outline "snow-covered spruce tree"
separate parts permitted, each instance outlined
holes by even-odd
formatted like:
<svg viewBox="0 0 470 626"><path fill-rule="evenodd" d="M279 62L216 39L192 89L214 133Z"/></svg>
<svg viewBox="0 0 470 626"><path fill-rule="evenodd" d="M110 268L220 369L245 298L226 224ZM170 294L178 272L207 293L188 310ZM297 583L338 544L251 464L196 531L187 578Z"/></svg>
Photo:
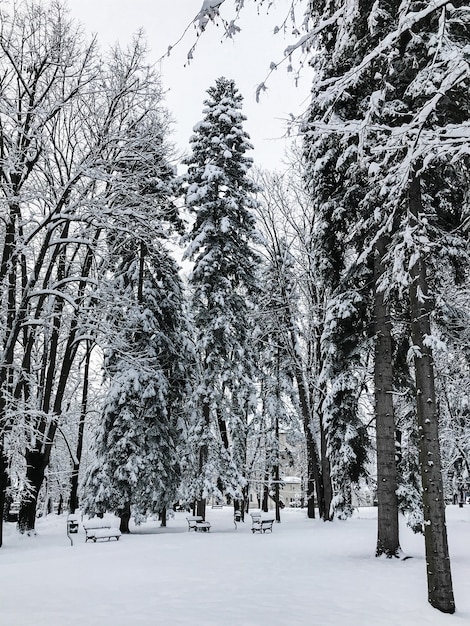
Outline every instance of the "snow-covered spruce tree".
<svg viewBox="0 0 470 626"><path fill-rule="evenodd" d="M241 109L242 98L232 80L220 77L208 91L203 120L195 127L191 142L192 152L186 160L186 206L194 215L194 224L187 238L189 244L184 257L194 262L189 281L196 338L196 349L200 363L200 377L197 393L197 418L194 428L199 440L198 477L194 495L198 503L198 513L204 516L206 499L209 495L238 497L244 484L247 414L251 410L254 396L255 360L252 350L253 312L258 290L258 256L253 246L256 236L253 212L256 202L252 195L257 189L248 175L253 160L245 153L252 147L242 125L245 119Z"/></svg>
<svg viewBox="0 0 470 626"><path fill-rule="evenodd" d="M361 444L368 443L365 430L357 414L362 377L358 373L364 366L370 336L374 337L374 375L377 470L378 527L377 554L397 555L399 550L397 488L392 387L392 345L390 315L383 293L377 287L383 272L382 260L386 243L384 238L376 242L371 253L357 261L369 233L363 226L362 204L367 187L367 173L357 164L358 139L349 133L322 133L320 127L329 105L314 97L310 109L311 127L307 126L305 137L305 152L309 166L307 180L320 220L320 226L315 234L317 266L329 301L323 342L325 363L324 376L327 393L324 408L331 453L335 455L333 471L346 486L352 475L356 479L366 458ZM371 42L367 32L367 5L351 6L351 15L344 6L345 16L340 25L335 20L320 33L320 44L326 52L316 62L325 81L339 75L364 54ZM368 74L345 93L339 93L336 105L339 119L353 119L368 91L370 78ZM326 7L322 20L330 10L342 11L340 2L333 7ZM341 509L342 488L333 502ZM360 438L352 438L353 447L348 442L355 429ZM345 454L351 464L351 474L343 460ZM346 429L354 429L346 437ZM342 411L342 405L349 407L347 411ZM366 207L366 219L370 211Z"/></svg>
<svg viewBox="0 0 470 626"><path fill-rule="evenodd" d="M399 4L378 2L362 8L349 2L315 7L319 13L314 15L324 42L336 64L328 64L314 85L313 98L317 109L310 121L309 144L323 136L336 137L357 154L341 184L352 183L359 175L366 180L365 192L359 204L363 232L367 233L362 260L372 253L381 255L378 244L383 242L382 273L376 288L388 297L394 292L409 303L411 351L416 385L416 407L418 422L429 602L441 611L451 613L455 611L447 543L438 430L438 411L434 381L433 346L435 342L431 324L435 308L434 301L441 291L442 267L450 267L458 254L463 263L462 227L469 200L456 183L468 166L468 133L470 106L468 95L470 70L467 51L470 36L467 5L452 5L441 2Z"/></svg>
<svg viewBox="0 0 470 626"><path fill-rule="evenodd" d="M166 252L158 249L145 255L144 268L137 269L142 260L134 249L133 261L127 259L125 275L114 276L112 297L120 297L121 315L111 320L110 326L114 335L106 356L106 371L109 378L104 404L102 421L98 428L94 450L96 459L87 476L84 488L84 509L91 514L113 510L121 516L121 530L127 533L130 514L138 521L145 520L148 515L161 512L175 502L179 481L178 447L182 397L185 387L184 373L186 328L184 320L182 290L177 274L177 268ZM144 271L140 296L135 280L140 281L139 271ZM129 279L129 284L117 286L119 279ZM120 326L112 329L114 323Z"/></svg>
<svg viewBox="0 0 470 626"><path fill-rule="evenodd" d="M161 90L157 82L154 91L147 94L153 98L152 112L139 118L137 105L129 122L130 141L113 165L112 178L112 193L109 197L109 209L112 215L107 224L107 239L108 255L105 273L109 279L103 282L98 295L106 307L106 321L102 336L108 387L103 409L103 417L96 434L95 463L88 471L84 484L84 508L90 514L113 510L121 516L121 531L128 532L131 513L138 522L149 514L161 511L175 502L179 481L178 453L177 448L182 397L186 389L187 333L184 298L177 266L166 246L169 234L179 223L172 199L174 174L168 162L169 155L165 137L167 127L161 107Z"/></svg>

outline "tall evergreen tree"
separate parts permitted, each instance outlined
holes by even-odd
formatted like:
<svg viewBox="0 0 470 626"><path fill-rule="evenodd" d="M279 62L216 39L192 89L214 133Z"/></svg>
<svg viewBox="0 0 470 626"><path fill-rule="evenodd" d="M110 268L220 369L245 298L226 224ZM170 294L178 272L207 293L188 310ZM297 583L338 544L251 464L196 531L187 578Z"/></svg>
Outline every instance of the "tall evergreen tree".
<svg viewBox="0 0 470 626"><path fill-rule="evenodd" d="M332 163L341 174L338 184L336 215L343 211L348 190L359 189L356 233L362 233L362 248L356 267L375 255L380 259L374 285L377 294L383 292L390 303L392 295L408 303L410 342L412 347L423 501L429 603L443 612L454 612L454 605L446 534L438 430L438 412L434 382L432 317L435 311L434 299L441 291L442 265L450 267L463 246L459 234L468 204L456 182L468 165L468 156L461 140L468 135L469 104L468 95L470 72L466 51L470 37L465 7L435 3L374 3L363 5L345 3L310 5L328 57L318 68L321 73L313 88L313 106L306 146L312 150L319 170L324 169L319 156L331 163L331 154L316 150L316 145L326 137L341 149Z"/></svg>
<svg viewBox="0 0 470 626"><path fill-rule="evenodd" d="M198 513L204 516L206 499L211 493L219 497L226 494L238 499L244 482L246 450L247 415L253 407L255 359L251 347L251 335L253 327L253 309L256 303L259 258L253 247L256 237L254 214L256 187L248 175L253 160L246 154L252 147L243 126L245 119L241 109L242 98L233 81L220 77L208 91L203 119L195 128L191 143L192 152L186 160L186 206L194 215L194 224L187 238L189 244L185 254L194 264L189 280L191 292L191 305L196 333L196 349L200 362L200 376L197 395L198 400L196 432L199 440L198 479L195 495L198 502Z"/></svg>
<svg viewBox="0 0 470 626"><path fill-rule="evenodd" d="M186 366L188 360L186 319L182 285L178 275L178 268L167 248L168 233L180 225L172 198L174 174L168 162L168 148L165 141L166 123L157 108L149 118L132 123L133 149L124 153L115 166L114 178L118 181L110 200L115 218L108 224L107 241L109 252L106 269L107 282L103 281L100 297L106 304L107 317L103 336L108 387L95 445L96 460L85 478L85 510L90 513L102 513L107 510L115 510L121 516L121 531L128 532L131 513L139 521L149 514L164 510L175 501L179 482L178 445L179 421L185 388Z"/></svg>

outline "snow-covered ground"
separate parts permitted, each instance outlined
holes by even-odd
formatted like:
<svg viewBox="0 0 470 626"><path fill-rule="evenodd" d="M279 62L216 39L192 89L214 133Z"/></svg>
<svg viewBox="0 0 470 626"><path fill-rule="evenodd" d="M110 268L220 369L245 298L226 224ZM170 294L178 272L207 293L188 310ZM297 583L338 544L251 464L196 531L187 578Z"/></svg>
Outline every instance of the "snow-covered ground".
<svg viewBox="0 0 470 626"><path fill-rule="evenodd" d="M402 524L401 543L404 553L414 558L403 560L377 559L373 556L376 536L376 509L361 508L350 521L327 523L306 519L304 510L284 510L281 524L275 524L272 534L252 534L249 521L234 527L231 508L208 510L207 518L212 526L210 533L187 532L186 513L177 513L164 530L158 522L148 523L118 541L86 542L82 526L71 547L66 534L66 518L53 515L38 521L36 537L18 537L13 524L6 524L4 547L0 548L0 626L154 626L173 625L216 626L430 626L470 624L470 504L463 508L447 507L447 517L457 613L452 616L442 614L427 605L423 538L413 534Z"/></svg>

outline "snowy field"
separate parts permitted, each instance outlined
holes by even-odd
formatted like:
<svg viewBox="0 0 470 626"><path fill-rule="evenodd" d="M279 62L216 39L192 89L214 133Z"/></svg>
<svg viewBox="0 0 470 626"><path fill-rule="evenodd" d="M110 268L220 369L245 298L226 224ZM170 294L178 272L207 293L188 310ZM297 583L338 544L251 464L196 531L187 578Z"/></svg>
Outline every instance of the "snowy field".
<svg viewBox="0 0 470 626"><path fill-rule="evenodd" d="M161 626L165 625L224 626L436 626L444 625L468 626L470 622L470 504L463 508L447 507L449 539L457 611L455 615L443 615L427 604L423 539L402 526L401 543L404 553L414 558L393 561L374 558L376 531L375 509L360 509L350 521L329 523L306 519L304 510L283 511L281 524L275 524L272 534L252 534L249 521L233 526L231 508L208 510L206 517L213 525L209 533L187 532L186 513L177 513L164 530L155 522L146 524L118 541L86 542L82 527L71 546L66 534L66 518L53 515L37 523L37 537L18 537L13 524L6 524L4 547L0 548L0 626Z"/></svg>

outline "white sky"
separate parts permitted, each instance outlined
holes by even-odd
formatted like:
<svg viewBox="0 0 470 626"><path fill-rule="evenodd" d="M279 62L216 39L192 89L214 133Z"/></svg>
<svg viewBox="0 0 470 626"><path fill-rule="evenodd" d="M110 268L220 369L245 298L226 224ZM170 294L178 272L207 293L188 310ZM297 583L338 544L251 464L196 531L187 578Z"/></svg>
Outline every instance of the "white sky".
<svg viewBox="0 0 470 626"><path fill-rule="evenodd" d="M288 73L284 63L269 79L267 92L262 94L260 103L255 102L255 91L258 84L265 80L270 63L279 61L286 46L296 40L290 33L273 35L274 26L280 26L287 14L291 0L276 0L276 8L267 15L264 7L258 17L254 1L248 0L239 24L243 30L232 40L223 39L221 29L209 27L201 38L190 65L185 67L187 54L196 38L196 32L192 26L184 38L160 64L164 87L167 91L166 103L176 122L174 140L179 150L187 150L193 126L202 118L202 110L207 88L220 76L234 79L244 99L243 111L248 118L245 127L256 149L252 154L256 164L273 169L281 167L285 148L286 119L292 114L296 116L307 108L311 73L305 69L298 88L294 84L293 75ZM177 41L202 6L202 0L68 0L72 17L82 23L87 34L96 33L103 49L118 40L124 46L141 27L144 31L150 50L149 61L155 62ZM228 18L233 12L231 0L227 0L223 13Z"/></svg>

